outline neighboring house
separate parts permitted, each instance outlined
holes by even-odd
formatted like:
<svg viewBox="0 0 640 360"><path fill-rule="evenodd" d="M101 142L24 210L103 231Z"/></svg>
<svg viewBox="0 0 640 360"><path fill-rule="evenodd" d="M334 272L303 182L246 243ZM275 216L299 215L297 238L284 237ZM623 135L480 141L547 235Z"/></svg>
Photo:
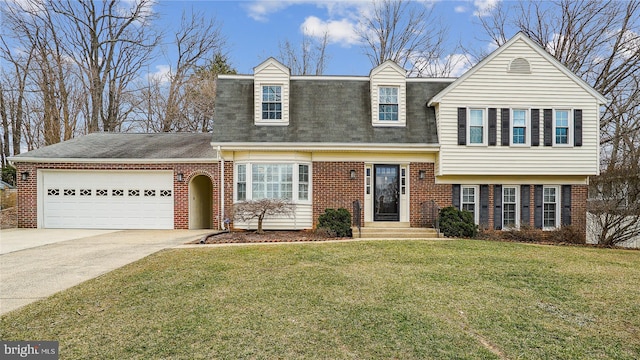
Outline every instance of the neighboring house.
<svg viewBox="0 0 640 360"><path fill-rule="evenodd" d="M16 187L4 181L0 180L0 190L8 190L13 189Z"/></svg>
<svg viewBox="0 0 640 360"><path fill-rule="evenodd" d="M458 79L413 78L390 60L373 69L368 76L294 76L279 62L271 58L256 67L253 75L222 75L218 77L214 134L95 134L25 153L11 159L18 167L19 179L20 227L112 227L191 228L220 227L235 202L267 197L291 199L296 205L295 215L266 221L264 229L311 229L326 208L351 208L356 199L363 205L360 217L365 227L380 222L416 227L425 226L426 205L454 206L471 211L482 228L515 228L526 224L547 230L569 223L585 230L588 179L599 172L599 108L607 100L520 32ZM249 224L235 223L236 228L248 228ZM73 210L81 203L85 210Z"/></svg>

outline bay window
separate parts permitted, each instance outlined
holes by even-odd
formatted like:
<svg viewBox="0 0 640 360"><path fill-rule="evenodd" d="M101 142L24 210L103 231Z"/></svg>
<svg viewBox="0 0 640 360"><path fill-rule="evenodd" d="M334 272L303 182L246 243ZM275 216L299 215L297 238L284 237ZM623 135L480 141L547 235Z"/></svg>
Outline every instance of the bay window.
<svg viewBox="0 0 640 360"><path fill-rule="evenodd" d="M235 188L235 201L270 199L287 200L293 202L306 202L310 201L310 165L306 164L284 163L242 163L236 165Z"/></svg>

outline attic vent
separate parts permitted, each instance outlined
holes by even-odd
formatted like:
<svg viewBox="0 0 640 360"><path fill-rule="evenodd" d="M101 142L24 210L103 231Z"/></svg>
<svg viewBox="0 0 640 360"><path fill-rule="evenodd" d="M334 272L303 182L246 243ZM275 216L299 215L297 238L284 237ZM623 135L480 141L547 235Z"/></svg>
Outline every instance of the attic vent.
<svg viewBox="0 0 640 360"><path fill-rule="evenodd" d="M523 58L516 58L510 63L508 71L510 73L526 74L530 74L531 72L530 64L529 64L528 60L527 60Z"/></svg>

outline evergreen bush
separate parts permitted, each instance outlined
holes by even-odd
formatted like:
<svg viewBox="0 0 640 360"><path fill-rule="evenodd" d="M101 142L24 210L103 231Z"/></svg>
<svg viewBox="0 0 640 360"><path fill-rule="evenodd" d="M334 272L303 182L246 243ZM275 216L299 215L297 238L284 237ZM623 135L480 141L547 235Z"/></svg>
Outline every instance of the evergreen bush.
<svg viewBox="0 0 640 360"><path fill-rule="evenodd" d="M477 226L474 221L472 213L452 207L445 207L440 210L439 217L440 230L446 237L458 237L471 238L476 237L478 230Z"/></svg>
<svg viewBox="0 0 640 360"><path fill-rule="evenodd" d="M319 216L318 223L318 229L328 229L335 233L337 237L348 237L352 236L351 229L351 215L348 210L344 208L335 209L327 208L323 214Z"/></svg>

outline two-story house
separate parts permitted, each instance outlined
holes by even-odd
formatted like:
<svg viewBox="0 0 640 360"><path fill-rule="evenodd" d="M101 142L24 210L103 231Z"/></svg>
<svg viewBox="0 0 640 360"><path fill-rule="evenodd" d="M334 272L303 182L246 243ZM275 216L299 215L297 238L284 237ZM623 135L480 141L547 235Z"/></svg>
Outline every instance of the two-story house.
<svg viewBox="0 0 640 360"><path fill-rule="evenodd" d="M588 177L599 172L599 112L606 99L524 35L519 33L458 79L408 77L406 71L390 60L373 69L368 76L292 76L288 68L271 58L256 67L252 75L222 75L218 77L214 134L94 134L22 154L11 159L18 167L20 227L174 228L221 228L233 203L264 198L287 199L296 204L295 215L265 221L265 229L312 229L326 208L351 207L356 199L362 207L360 218L365 227L381 223L415 227L425 226L425 209L435 203L440 207L452 205L472 212L480 227L503 229L528 225L546 229L571 224L584 231ZM235 228L248 228L252 224L234 223Z"/></svg>

